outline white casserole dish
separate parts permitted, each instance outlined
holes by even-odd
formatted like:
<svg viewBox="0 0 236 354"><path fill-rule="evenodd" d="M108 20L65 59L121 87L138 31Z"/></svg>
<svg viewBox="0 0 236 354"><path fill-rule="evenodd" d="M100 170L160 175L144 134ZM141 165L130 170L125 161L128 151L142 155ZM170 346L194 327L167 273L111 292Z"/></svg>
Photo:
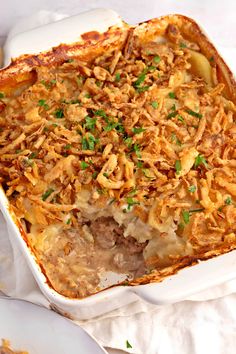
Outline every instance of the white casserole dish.
<svg viewBox="0 0 236 354"><path fill-rule="evenodd" d="M100 292L87 298L81 299L69 299L59 294L48 285L47 280L26 243L22 237L21 233L9 212L9 208L8 201L2 189L0 189L0 207L6 220L12 242L17 242L22 250L37 282L40 288L50 303L52 308L69 317L75 319L88 319L123 306L140 298L154 304L165 304L182 300L193 294L212 286L216 285L236 277L236 250L231 252L206 261L201 262L194 266L183 269L176 274L167 278L163 282L136 286L132 287L128 286L117 286ZM5 47L5 65L9 64L11 57L15 58L23 54L29 54L36 53L47 50L52 47L61 43L72 43L79 40L79 35L89 31L96 30L102 33L111 26L114 25L122 26L122 21L116 13L110 10L102 10L100 9L85 13L62 20L58 22L34 29L28 32L22 33L10 38Z"/></svg>

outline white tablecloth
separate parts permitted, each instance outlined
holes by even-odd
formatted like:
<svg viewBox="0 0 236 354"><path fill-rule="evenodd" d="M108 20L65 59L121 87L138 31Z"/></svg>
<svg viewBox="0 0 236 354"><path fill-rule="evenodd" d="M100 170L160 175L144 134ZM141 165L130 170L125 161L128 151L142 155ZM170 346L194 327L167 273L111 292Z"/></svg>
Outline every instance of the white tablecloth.
<svg viewBox="0 0 236 354"><path fill-rule="evenodd" d="M219 354L235 354L236 340L236 280L194 296L189 300L177 304L160 307L138 302L94 320L79 323L98 339L102 345L111 348L121 349L136 354L206 354L210 353ZM225 0L224 2L208 0L204 2L190 0L174 1L167 0L163 1L128 0L100 1L57 0L57 2L45 0L23 1L12 0L1 4L0 23L0 38L5 36L15 21L40 9L49 10L71 14L97 7L108 7L118 11L127 22L133 23L163 14L177 12L189 15L201 21L216 41L221 46L230 63L234 66L236 61L235 49L236 45L235 26L235 18L236 2ZM47 305L46 301L40 292L19 250L9 241L4 221L0 218L0 286L7 294L42 304ZM129 350L125 347L127 339L132 346ZM49 13L44 19L51 17Z"/></svg>

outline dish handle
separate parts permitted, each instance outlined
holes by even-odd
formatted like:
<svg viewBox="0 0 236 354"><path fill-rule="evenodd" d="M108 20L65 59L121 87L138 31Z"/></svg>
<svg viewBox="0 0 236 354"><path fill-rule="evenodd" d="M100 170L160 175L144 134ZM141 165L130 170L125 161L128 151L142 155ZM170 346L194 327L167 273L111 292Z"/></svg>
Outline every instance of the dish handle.
<svg viewBox="0 0 236 354"><path fill-rule="evenodd" d="M4 67L8 66L11 62L11 60L17 58L22 55L29 54L37 54L48 50L63 43L69 44L78 42L82 34L87 32L96 31L102 33L108 30L109 27L113 26L122 27L124 23L120 17L115 11L108 9L104 9L96 9L65 18L63 19L33 28L26 31L14 34L8 37L4 46Z"/></svg>

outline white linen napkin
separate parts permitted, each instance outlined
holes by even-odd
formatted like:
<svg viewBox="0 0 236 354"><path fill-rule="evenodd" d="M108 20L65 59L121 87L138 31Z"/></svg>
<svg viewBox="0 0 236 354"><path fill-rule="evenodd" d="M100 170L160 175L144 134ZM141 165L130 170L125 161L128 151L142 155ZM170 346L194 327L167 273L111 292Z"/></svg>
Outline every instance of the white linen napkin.
<svg viewBox="0 0 236 354"><path fill-rule="evenodd" d="M184 301L173 305L157 306L145 303L141 300L122 308L88 321L76 321L90 333L104 346L123 350L135 354L203 354L207 353L222 354L230 354L235 353L236 337L236 297L236 279L195 295ZM39 289L27 265L21 252L14 242L13 238L8 233L5 221L0 213L0 289L7 295L27 300L48 307L48 302ZM55 14L44 11L21 23L19 29L20 31L62 18L67 15ZM227 48L224 52L232 65L236 68L235 62L236 54L235 49ZM17 26L15 26L10 35L17 33ZM127 349L127 339L132 347Z"/></svg>

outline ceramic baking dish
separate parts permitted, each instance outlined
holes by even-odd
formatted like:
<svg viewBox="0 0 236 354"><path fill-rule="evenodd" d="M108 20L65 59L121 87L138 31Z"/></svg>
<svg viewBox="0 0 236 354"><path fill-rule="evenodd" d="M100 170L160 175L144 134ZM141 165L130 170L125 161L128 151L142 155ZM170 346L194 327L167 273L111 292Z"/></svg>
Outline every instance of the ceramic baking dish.
<svg viewBox="0 0 236 354"><path fill-rule="evenodd" d="M83 299L73 299L67 298L59 294L51 288L36 259L22 235L22 231L16 219L9 211L9 206L8 201L3 190L0 188L0 207L8 226L10 237L12 242L16 242L22 250L25 257L40 288L50 303L51 307L57 311L73 319L88 319L102 314L135 301L140 298L154 304L165 304L182 300L193 294L210 287L234 278L236 275L236 251L231 251L231 247L223 252L231 252L197 263L197 259L188 261L172 270L162 274L162 282L154 283L150 283L143 285L127 286L121 285L115 286ZM12 37L7 41L5 48L5 61L6 67L10 62L10 58L17 58L23 55L30 54L36 54L43 51L48 51L51 47L59 45L61 43L74 43L79 41L82 34L95 31L103 33L112 26L115 28L121 28L127 26L114 11L101 9L92 11L62 20L52 24L30 30ZM228 78L233 80L230 71L225 64L224 67L228 74ZM173 275L172 273L177 271L180 267L186 267ZM217 254L210 254L206 259L216 255ZM230 93L234 96L234 92Z"/></svg>

